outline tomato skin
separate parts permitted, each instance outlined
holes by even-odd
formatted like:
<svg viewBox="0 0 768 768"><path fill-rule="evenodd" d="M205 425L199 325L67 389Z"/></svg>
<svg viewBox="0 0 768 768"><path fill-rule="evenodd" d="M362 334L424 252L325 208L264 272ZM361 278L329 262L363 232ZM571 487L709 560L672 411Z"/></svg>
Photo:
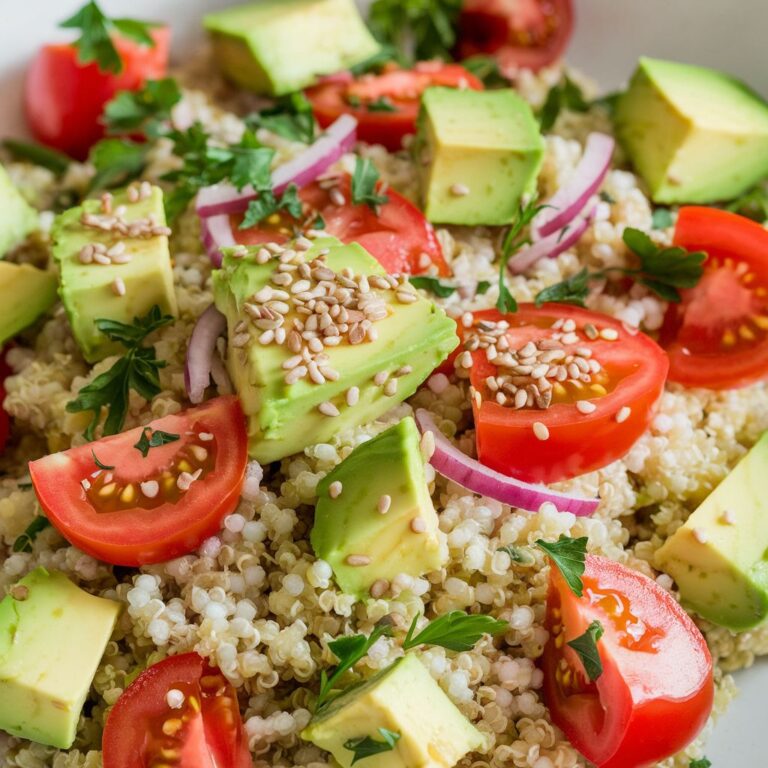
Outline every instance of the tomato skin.
<svg viewBox="0 0 768 768"><path fill-rule="evenodd" d="M419 62L411 71L392 67L387 68L379 75L364 75L357 79L332 77L307 90L306 95L312 104L315 117L322 128L328 127L343 113L351 114L358 120L357 139L370 144L380 144L392 151L401 150L404 137L415 133L421 94L428 86L466 87L476 90L483 90L483 83L460 65L431 62ZM369 111L365 105L382 97L389 98L396 112ZM361 100L361 106L354 106L349 103L350 96Z"/></svg>
<svg viewBox="0 0 768 768"><path fill-rule="evenodd" d="M247 440L245 419L238 397L228 396L214 399L200 406L150 422L149 427L180 436L180 440L150 450L146 459L135 446L142 434L142 427L30 462L30 474L38 500L50 521L68 541L94 557L115 565L136 566L169 560L190 552L219 530L222 518L232 512L238 503L247 461ZM156 477L163 470L172 468L175 460L189 445L188 433L193 430L214 434L215 464L174 503L160 496L148 507L138 489L139 483ZM105 465L114 467L114 479L122 488L131 483L143 505L110 511L97 511L80 481L87 480L92 491L96 467L93 454Z"/></svg>
<svg viewBox="0 0 768 768"><path fill-rule="evenodd" d="M30 130L37 140L79 160L85 160L92 145L105 136L100 119L105 105L118 91L140 89L148 79L160 79L167 73L170 42L170 28L158 27L150 30L156 46L149 47L121 37L114 38L114 43L123 62L123 71L118 74L100 71L96 62L81 64L78 60L78 50L71 44L49 44L42 47L30 65L26 75L24 94L25 113Z"/></svg>
<svg viewBox="0 0 768 768"><path fill-rule="evenodd" d="M240 716L236 694L232 686L225 681L223 696L201 696L201 679L205 676L220 675L219 671L196 653L187 653L167 658L149 667L125 690L109 713L104 730L102 746L104 768L144 768L149 762L149 750L165 747L179 751L179 764L189 768L252 768L253 764ZM166 701L166 693L174 688L193 693L202 704L201 711L193 713L170 709ZM180 738L163 738L162 723L183 716L188 718Z"/></svg>
<svg viewBox="0 0 768 768"><path fill-rule="evenodd" d="M714 696L712 661L706 642L697 627L673 597L648 577L606 558L588 556L584 576L585 596L579 599L569 588L556 566L551 569L546 625L550 635L540 662L544 672L544 697L555 724L563 730L576 749L600 768L646 768L679 751L694 739L709 718ZM606 632L597 644L604 673L593 683L587 682L580 660L566 643L583 634L592 621L598 619ZM579 685L566 691L558 676L558 666L563 658L579 677ZM643 632L637 640L624 630L625 626L642 622Z"/></svg>

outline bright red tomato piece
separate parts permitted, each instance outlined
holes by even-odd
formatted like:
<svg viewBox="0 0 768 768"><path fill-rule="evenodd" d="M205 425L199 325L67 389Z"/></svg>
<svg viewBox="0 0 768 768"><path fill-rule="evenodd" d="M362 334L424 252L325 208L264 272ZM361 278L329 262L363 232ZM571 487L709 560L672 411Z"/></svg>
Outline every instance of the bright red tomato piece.
<svg viewBox="0 0 768 768"><path fill-rule="evenodd" d="M463 58L481 54L492 54L496 57L503 72L513 76L517 68L527 68L537 71L561 57L570 40L574 24L574 12L572 0L465 0L459 22L459 54Z"/></svg>
<svg viewBox="0 0 768 768"><path fill-rule="evenodd" d="M426 272L433 264L441 275L449 275L450 271L433 227L411 202L393 190L385 191L390 201L379 207L378 213L366 204L353 205L351 201L351 177L344 173L333 188L344 200L340 206L326 180L308 185L299 191L299 197L304 204L305 212L302 222L298 222L285 212L277 213L256 227L243 230L239 229L243 214L232 215L232 226L236 241L241 244L252 245L267 242L285 242L295 236L296 230L311 229L319 214L323 218L326 231L346 243L357 242L379 261L388 273L420 274Z"/></svg>
<svg viewBox="0 0 768 768"><path fill-rule="evenodd" d="M39 501L49 520L67 540L89 554L108 563L130 566L166 561L190 552L218 530L224 516L232 512L238 503L247 461L247 440L245 419L238 397L230 396L217 398L197 407L153 421L145 428L138 428L30 462L30 474ZM138 446L143 434L148 441L150 437L160 431L178 438L142 453ZM96 460L109 469L100 469Z"/></svg>
<svg viewBox="0 0 768 768"><path fill-rule="evenodd" d="M102 740L104 768L142 768L146 766L177 765L186 768L251 768L253 764L243 727L236 692L221 672L194 652L167 658L145 670L122 694L108 716ZM172 708L167 701L169 691L180 692L184 698L180 708Z"/></svg>
<svg viewBox="0 0 768 768"><path fill-rule="evenodd" d="M584 596L576 597L556 567L552 567L546 623L550 635L542 657L545 699L554 723L563 730L576 749L599 768L646 768L682 749L694 739L709 717L714 699L712 660L703 635L674 598L653 580L618 563L601 557L588 556L583 580ZM581 660L568 643L584 634L592 621L599 621L605 633L596 644L604 672L594 681L590 681Z"/></svg>
<svg viewBox="0 0 768 768"><path fill-rule="evenodd" d="M355 79L334 76L307 90L306 95L311 102L316 119L322 127L327 127L343 113L353 114L358 121L357 139L372 144L380 144L393 151L401 149L403 137L415 133L421 95L426 88L432 86L483 89L483 83L460 65L437 62L419 62L410 70L401 69L393 65L377 75L367 74Z"/></svg>
<svg viewBox="0 0 768 768"><path fill-rule="evenodd" d="M667 351L670 359L670 379L689 387L727 389L745 386L768 377L768 232L760 224L736 214L705 207L682 207L679 213L673 242L691 251L703 251L708 254L702 278L696 287L682 291L682 301L678 304L670 304L660 336L660 341Z"/></svg>
<svg viewBox="0 0 768 768"><path fill-rule="evenodd" d="M551 483L595 470L623 457L646 429L664 387L668 365L666 355L656 343L642 333L631 333L613 318L581 308L559 304L546 304L540 308L522 303L517 314L502 315L495 309L474 313L473 327L460 329L466 348L472 350L476 339L481 346L472 352L471 382L477 394L473 400L478 457L482 463L502 473L530 482ZM488 345L489 333L505 340ZM491 361L486 350L493 346L496 355ZM462 368L462 355L453 358L457 367ZM516 398L525 398L526 404L519 407Z"/></svg>
<svg viewBox="0 0 768 768"><path fill-rule="evenodd" d="M91 147L105 135L100 119L105 105L118 91L139 89L150 79L159 79L167 74L171 30L167 27L158 27L150 30L155 43L153 47L145 46L128 39L118 37L113 40L123 63L123 70L118 74L101 71L95 62L83 65L78 60L78 51L74 46L65 44L50 44L43 47L31 63L26 76L24 100L27 122L36 139L79 160L85 160Z"/></svg>

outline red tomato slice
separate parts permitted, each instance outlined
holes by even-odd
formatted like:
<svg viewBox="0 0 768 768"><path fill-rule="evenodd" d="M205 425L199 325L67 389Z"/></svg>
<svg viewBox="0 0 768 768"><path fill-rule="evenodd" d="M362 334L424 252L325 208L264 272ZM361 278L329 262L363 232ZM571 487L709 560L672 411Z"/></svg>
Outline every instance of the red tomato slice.
<svg viewBox="0 0 768 768"><path fill-rule="evenodd" d="M415 133L421 94L429 86L462 87L482 90L484 86L481 81L460 65L437 62L420 62L408 71L394 66L387 68L379 75L368 74L356 79L330 78L307 90L306 95L311 102L316 119L322 127L327 127L343 113L353 114L358 121L357 138L371 144L380 144L393 151L401 150L403 137ZM390 107L390 111L382 111L379 104L370 105L383 99Z"/></svg>
<svg viewBox="0 0 768 768"><path fill-rule="evenodd" d="M714 695L711 657L703 635L673 597L648 577L605 558L588 556L583 580L584 596L579 599L571 590L557 568L552 566L546 624L550 636L543 653L544 695L554 723L563 730L576 749L600 768L646 768L679 751L694 739L709 717ZM589 680L579 656L567 643L584 634L591 623L597 619L605 631L597 646L604 672L593 682Z"/></svg>
<svg viewBox="0 0 768 768"><path fill-rule="evenodd" d="M326 185L333 180L315 182L301 189L298 195L306 207L303 225L284 212L274 215L256 227L244 230L239 229L243 214L234 215L231 220L234 236L238 243L252 245L267 242L285 242L295 236L296 229L310 229L319 214L323 218L327 232L346 243L357 242L379 261L388 273L420 274L426 272L432 265L436 266L440 275L449 275L450 271L433 227L411 202L393 190L385 191L390 201L380 207L377 215L367 204L355 205L351 204L351 176L343 174L334 187L344 199L344 204L338 205L332 198L331 189Z"/></svg>
<svg viewBox="0 0 768 768"><path fill-rule="evenodd" d="M170 39L170 28L158 27L150 30L156 45L149 47L121 37L113 39L123 63L123 71L118 74L101 71L95 62L84 65L78 61L78 50L71 45L50 43L40 50L28 69L25 85L25 108L28 125L36 139L79 160L85 160L91 147L105 135L100 120L104 107L119 91L140 89L148 79L160 79L167 73Z"/></svg>
<svg viewBox="0 0 768 768"><path fill-rule="evenodd" d="M153 421L148 425L30 462L30 474L39 501L48 518L67 540L89 554L108 563L130 566L166 561L190 552L218 531L223 517L232 512L238 502L247 462L247 440L245 419L237 396L217 398L197 407ZM180 436L178 440L150 449L145 458L136 446L147 428ZM96 460L114 469L99 470ZM190 475L197 478L189 484Z"/></svg>
<svg viewBox="0 0 768 768"><path fill-rule="evenodd" d="M570 41L574 23L574 12L572 0L465 0L459 22L459 53L461 58L482 54L493 54L498 60L501 70L511 76L519 68L528 68L536 71L548 65L561 56Z"/></svg>
<svg viewBox="0 0 768 768"><path fill-rule="evenodd" d="M668 365L664 351L643 333L629 333L621 323L605 315L563 304L547 304L540 308L524 303L516 314L502 315L495 309L475 313L472 329L461 328L467 350L473 348L472 335L487 347L488 332L506 339L494 345L500 354L492 363L483 347L472 352L471 382L477 393L473 400L478 457L482 463L500 472L530 482L551 483L598 469L622 457L646 430L664 386ZM515 408L517 391L537 393L530 388L538 371L548 371L537 379L542 401ZM518 360L538 359L534 365L526 362L518 372L514 359L505 358L507 344ZM587 337L593 328L615 340ZM520 350L527 346L540 348L534 355L520 355ZM498 322L508 322L509 330L498 329ZM455 357L456 367L461 371L462 355ZM552 403L545 407L548 385ZM553 329L555 322L565 324ZM588 370L591 364L600 370Z"/></svg>
<svg viewBox="0 0 768 768"><path fill-rule="evenodd" d="M104 730L102 743L104 768L142 768L146 766L177 765L187 768L251 768L253 764L242 724L236 692L219 670L194 652L167 658L144 671L125 691L109 713ZM165 697L172 689L184 694L184 704L176 709L170 707Z"/></svg>
<svg viewBox="0 0 768 768"><path fill-rule="evenodd" d="M704 275L696 287L682 291L682 303L669 305L659 342L667 349L670 360L670 379L686 386L725 389L746 386L768 377L768 232L760 224L736 214L705 207L682 207L679 213L673 242L691 251L704 251L709 255L704 264Z"/></svg>

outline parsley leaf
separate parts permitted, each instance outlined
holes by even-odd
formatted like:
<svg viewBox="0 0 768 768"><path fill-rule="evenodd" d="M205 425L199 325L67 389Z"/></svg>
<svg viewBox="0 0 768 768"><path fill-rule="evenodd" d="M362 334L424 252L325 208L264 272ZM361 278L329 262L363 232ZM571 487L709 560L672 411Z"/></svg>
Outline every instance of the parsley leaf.
<svg viewBox="0 0 768 768"><path fill-rule="evenodd" d="M180 435L165 432L161 430L153 430L146 426L142 431L140 439L133 447L139 450L143 457L147 457L151 448L157 447L180 440Z"/></svg>
<svg viewBox="0 0 768 768"><path fill-rule="evenodd" d="M590 681L595 681L600 677L603 671L602 664L598 650L597 643L603 635L604 630L600 622L595 619L589 626L584 634L566 643L576 651L584 666L585 671Z"/></svg>
<svg viewBox="0 0 768 768"><path fill-rule="evenodd" d="M425 276L410 276L409 281L414 287L425 290L440 298L445 298L455 293L457 289L453 286L443 284L437 278Z"/></svg>
<svg viewBox="0 0 768 768"><path fill-rule="evenodd" d="M93 460L98 469L107 471L116 469L114 465L106 465L100 461L96 455L93 449L91 451Z"/></svg>
<svg viewBox="0 0 768 768"><path fill-rule="evenodd" d="M32 544L40 532L41 532L52 525L45 516L41 515L34 518L22 534L15 539L12 548L12 552L25 552L27 553L32 551Z"/></svg>
<svg viewBox="0 0 768 768"><path fill-rule="evenodd" d="M515 563L525 566L529 566L535 564L535 559L528 548L512 545L508 545L498 548L498 551L507 553L514 564Z"/></svg>
<svg viewBox="0 0 768 768"><path fill-rule="evenodd" d="M589 274L585 267L576 274L561 282L543 289L535 296L535 303L538 308L545 302L555 302L585 306L585 300L589 291Z"/></svg>
<svg viewBox="0 0 768 768"><path fill-rule="evenodd" d="M468 58L461 62L464 68L483 82L487 89L509 87L510 81L501 73L497 58L493 56L479 54Z"/></svg>
<svg viewBox="0 0 768 768"><path fill-rule="evenodd" d="M368 736L347 740L344 744L344 748L353 752L354 757L350 765L353 765L359 761L372 756L393 750L397 742L402 736L398 733L381 727L377 729L382 738L381 742L370 736Z"/></svg>
<svg viewBox="0 0 768 768"><path fill-rule="evenodd" d="M357 156L351 185L352 201L354 205L366 204L377 212L377 207L388 202L389 198L385 195L380 195L375 192L380 176L378 170L370 159Z"/></svg>
<svg viewBox="0 0 768 768"><path fill-rule="evenodd" d="M95 167L96 173L89 184L89 191L110 188L123 185L140 176L146 166L148 153L151 145L130 140L113 138L103 140L94 145L90 151L89 162Z"/></svg>
<svg viewBox="0 0 768 768"><path fill-rule="evenodd" d="M397 107L396 107L388 96L382 96L377 99L366 104L366 109L370 112L379 112L394 113L399 111Z"/></svg>
<svg viewBox="0 0 768 768"><path fill-rule="evenodd" d="M589 537L582 537L574 539L561 534L557 542L549 542L539 539L534 543L549 556L553 563L557 567L572 591L580 598L583 593L583 584L581 579L586 567L586 548Z"/></svg>
<svg viewBox="0 0 768 768"><path fill-rule="evenodd" d="M352 75L356 77L371 72L378 72L384 64L392 61L396 61L400 58L396 49L389 45L382 45L379 51L368 58L357 64L350 67L349 70Z"/></svg>
<svg viewBox="0 0 768 768"><path fill-rule="evenodd" d="M266 218L277 212L285 210L294 218L299 218L302 213L302 203L298 196L298 190L296 185L290 184L278 200L271 189L265 189L261 191L257 199L250 201L242 222L239 226L240 229L247 229L256 225Z"/></svg>
<svg viewBox="0 0 768 768"><path fill-rule="evenodd" d="M476 295L485 295L491 286L491 282L484 280L478 282L476 288Z"/></svg>
<svg viewBox="0 0 768 768"><path fill-rule="evenodd" d="M564 109L575 112L584 112L588 110L590 105L586 100L579 86L565 74L562 81L550 89L540 113L540 127L542 132L550 131L560 113Z"/></svg>
<svg viewBox="0 0 768 768"><path fill-rule="evenodd" d="M408 650L422 644L437 645L455 651L471 651L485 633L494 635L506 631L509 627L507 622L497 620L490 616L482 614L468 614L463 611L457 610L440 616L430 622L418 635L414 636L418 616L415 617L403 642L403 649Z"/></svg>
<svg viewBox="0 0 768 768"><path fill-rule="evenodd" d="M708 758L704 757L703 758L691 760L689 764L689 768L711 768L712 764Z"/></svg>
<svg viewBox="0 0 768 768"><path fill-rule="evenodd" d="M67 155L40 144L11 139L7 139L2 142L3 147L14 157L19 160L31 162L47 169L58 175L64 174L73 161Z"/></svg>
<svg viewBox="0 0 768 768"><path fill-rule="evenodd" d="M245 121L248 127L254 130L262 128L289 140L310 144L315 140L316 130L316 125L311 104L303 92L296 92L283 97L273 106L248 116Z"/></svg>
<svg viewBox="0 0 768 768"><path fill-rule="evenodd" d="M176 81L171 77L159 80L149 80L139 91L121 91L105 106L103 119L109 133L113 134L128 133L139 131L152 138L165 134L165 124L170 118L172 109L181 99L182 94Z"/></svg>
<svg viewBox="0 0 768 768"><path fill-rule="evenodd" d="M671 227L674 222L673 216L671 212L668 208L658 208L653 211L652 218L652 229L665 229Z"/></svg>
<svg viewBox="0 0 768 768"><path fill-rule="evenodd" d="M754 188L732 202L727 206L727 210L737 213L760 223L764 223L768 218L768 190L765 186L761 185Z"/></svg>

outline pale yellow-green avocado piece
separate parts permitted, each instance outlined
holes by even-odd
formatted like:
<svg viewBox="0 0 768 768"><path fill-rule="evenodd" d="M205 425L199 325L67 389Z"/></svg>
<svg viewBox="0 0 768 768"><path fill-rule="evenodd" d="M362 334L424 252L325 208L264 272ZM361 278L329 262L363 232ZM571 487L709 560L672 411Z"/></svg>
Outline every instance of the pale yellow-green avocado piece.
<svg viewBox="0 0 768 768"><path fill-rule="evenodd" d="M660 203L707 203L735 198L768 174L768 104L741 82L716 70L675 62L642 58L627 90L619 99L614 114L616 132L636 169L647 183L654 201Z"/></svg>
<svg viewBox="0 0 768 768"><path fill-rule="evenodd" d="M204 26L211 33L216 61L226 76L240 86L256 92L274 96L286 94L314 84L319 76L344 70L376 54L380 47L364 24L354 0L260 0L210 14L204 18Z"/></svg>
<svg viewBox="0 0 768 768"><path fill-rule="evenodd" d="M124 347L118 343L110 340L99 331L95 324L95 320L105 318L129 324L136 318L147 314L155 304L165 314L178 315L168 237L161 235L149 238L129 237L84 226L80 220L83 213L100 214L100 200L86 200L83 205L66 211L57 217L52 232L54 257L60 270L60 294L68 314L73 333L87 362L96 362L110 355L123 353ZM154 215L158 225L166 225L162 190L153 186L151 197L130 204L124 191L114 194L112 210L125 205L125 218L128 223ZM89 243L104 243L108 248L120 241L124 242L131 259L127 264L82 264L79 257L81 249ZM115 278L121 278L125 286L125 295L117 295L114 289Z"/></svg>
<svg viewBox="0 0 768 768"><path fill-rule="evenodd" d="M749 629L763 622L768 616L768 433L765 433L750 451L675 533L656 553L656 566L673 577L677 583L684 605L710 621L737 631Z"/></svg>
<svg viewBox="0 0 768 768"><path fill-rule="evenodd" d="M440 87L426 89L423 95L414 150L420 179L422 201L426 217L432 222L462 225L505 225L517 216L522 196L534 192L544 153L544 142L530 106L512 89L481 91Z"/></svg>
<svg viewBox="0 0 768 768"><path fill-rule="evenodd" d="M76 586L62 573L38 568L22 579L0 603L0 728L15 736L67 750L74 742L78 720L93 679L120 612L120 603L90 595Z"/></svg>
<svg viewBox="0 0 768 768"><path fill-rule="evenodd" d="M346 429L372 421L414 393L418 387L458 344L455 322L431 301L422 297L410 304L399 303L391 291L380 292L390 310L389 316L375 324L378 334L376 341L355 345L344 344L324 349L330 359L328 365L340 374L339 379L319 385L303 380L291 385L285 384L283 363L293 355L286 346L260 345L256 340L262 332L249 323L250 342L239 348L232 344L239 321L248 318L242 308L256 292L269 283L278 263L274 260L264 265L256 264L254 258L260 247L248 248L246 257L236 257L226 251L221 269L213 272L215 305L227 317L229 340L227 367L248 419L249 454L262 463L268 463L301 451L308 445L329 441ZM319 238L304 255L305 260L312 261L321 250L328 249L327 265L337 273L347 266L357 275L386 274L378 262L356 243L344 245L334 238ZM393 372L407 364L413 368L410 373L399 376L396 395L388 396L372 380L379 371ZM328 401L335 403L341 414L329 418L318 411L318 405ZM346 391L353 386L360 387L359 402L351 407L346 404Z"/></svg>
<svg viewBox="0 0 768 768"><path fill-rule="evenodd" d="M54 273L39 269L27 264L18 264L0 261L0 346L19 332L30 325L53 306L57 299L57 279Z"/></svg>
<svg viewBox="0 0 768 768"><path fill-rule="evenodd" d="M391 580L402 572L415 577L441 568L447 558L447 548L429 492L420 447L420 433L412 417L408 417L354 449L352 453L320 482L311 542L316 555L331 564L337 582L343 591L361 598L366 597L372 584L379 579ZM350 554L370 557L370 564L363 566L348 565L346 559ZM386 495L392 499L388 511L382 515L379 509L380 499ZM331 499L328 488L335 482L341 483L342 493ZM413 532L412 523L417 519L423 522L422 532Z"/></svg>
<svg viewBox="0 0 768 768"><path fill-rule="evenodd" d="M39 224L38 212L28 203L13 184L5 168L0 163L0 259L12 248L19 243L31 232L38 228Z"/></svg>
<svg viewBox="0 0 768 768"><path fill-rule="evenodd" d="M364 684L343 694L315 717L301 734L304 739L331 753L341 768L351 768L354 753L343 746L347 741L368 736L382 742L379 727L400 734L393 750L365 758L366 768L453 768L468 752L478 749L484 742L483 736L453 704L415 654L410 653Z"/></svg>

